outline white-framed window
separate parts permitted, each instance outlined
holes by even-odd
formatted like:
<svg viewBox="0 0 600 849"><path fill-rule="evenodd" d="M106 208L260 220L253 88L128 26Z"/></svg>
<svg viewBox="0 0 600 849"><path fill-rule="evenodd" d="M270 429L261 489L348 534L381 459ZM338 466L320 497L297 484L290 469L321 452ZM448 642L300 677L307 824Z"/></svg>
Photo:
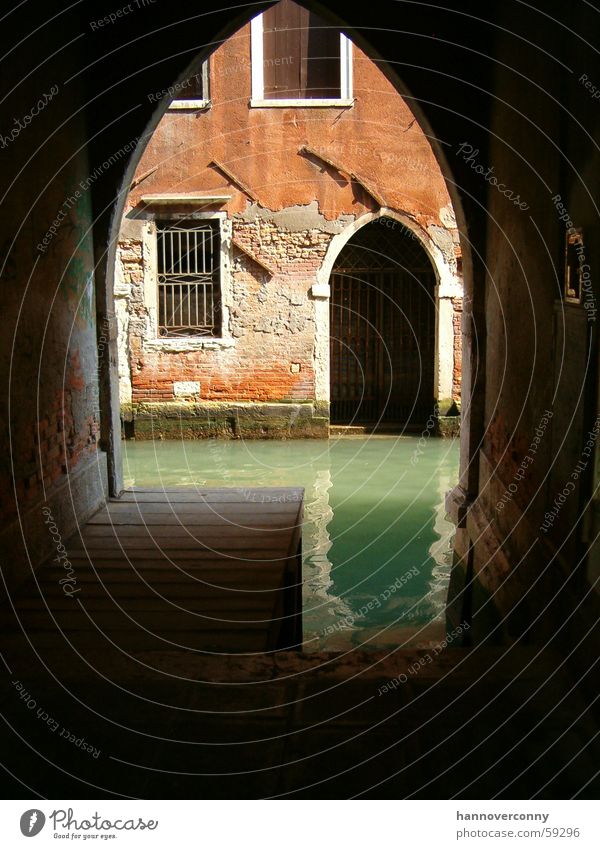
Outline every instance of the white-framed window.
<svg viewBox="0 0 600 849"><path fill-rule="evenodd" d="M148 317L148 323L144 345L148 348L166 350L190 350L211 347L229 347L234 343L229 330L229 314L231 259L231 222L224 212L205 212L175 213L165 208L148 220L144 228L143 251L147 260L144 264L144 299Z"/></svg>
<svg viewBox="0 0 600 849"><path fill-rule="evenodd" d="M250 105L255 107L336 106L351 106L353 102L352 87L352 44L348 38L317 15L290 0L282 0L251 20L252 95Z"/></svg>
<svg viewBox="0 0 600 849"><path fill-rule="evenodd" d="M220 229L218 220L196 220L185 219L181 220L156 220L157 260L157 308L159 337L208 337L221 335Z"/></svg>
<svg viewBox="0 0 600 849"><path fill-rule="evenodd" d="M207 108L211 104L210 97L209 60L207 59L202 64L198 72L189 76L186 80L181 83L177 84L177 90L175 98L169 105L170 110L200 109Z"/></svg>

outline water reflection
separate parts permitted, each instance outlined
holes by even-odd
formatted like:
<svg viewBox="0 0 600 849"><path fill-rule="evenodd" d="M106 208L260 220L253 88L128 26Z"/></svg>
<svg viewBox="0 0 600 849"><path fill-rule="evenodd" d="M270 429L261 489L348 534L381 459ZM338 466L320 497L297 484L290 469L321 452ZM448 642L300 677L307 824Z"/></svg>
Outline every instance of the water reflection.
<svg viewBox="0 0 600 849"><path fill-rule="evenodd" d="M429 553L433 563L431 574L429 600L432 611L431 617L433 621L444 619L452 558L452 546L454 538L454 526L446 519L445 500L445 495L456 483L455 476L446 471L440 471L437 490L438 499L435 509L433 531L437 538L430 546Z"/></svg>

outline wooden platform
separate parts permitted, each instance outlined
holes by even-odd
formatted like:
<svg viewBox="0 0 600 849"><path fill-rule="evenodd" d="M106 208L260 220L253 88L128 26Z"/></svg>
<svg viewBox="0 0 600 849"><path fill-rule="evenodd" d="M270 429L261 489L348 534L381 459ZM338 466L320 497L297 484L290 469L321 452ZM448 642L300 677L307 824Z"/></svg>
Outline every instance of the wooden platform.
<svg viewBox="0 0 600 849"><path fill-rule="evenodd" d="M110 643L125 652L168 650L251 653L300 647L302 639L301 612L301 555L302 489L128 489L121 498L112 500L65 544L69 565L52 559L37 575L37 583L14 602L23 627L32 640L50 650L68 641L85 653Z"/></svg>

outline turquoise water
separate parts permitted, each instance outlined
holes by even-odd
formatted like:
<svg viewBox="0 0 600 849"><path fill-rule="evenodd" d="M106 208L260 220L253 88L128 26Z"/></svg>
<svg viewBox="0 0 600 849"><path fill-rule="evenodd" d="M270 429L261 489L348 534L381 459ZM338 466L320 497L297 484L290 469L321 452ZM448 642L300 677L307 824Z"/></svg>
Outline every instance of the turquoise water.
<svg viewBox="0 0 600 849"><path fill-rule="evenodd" d="M449 575L453 526L444 519L444 495L458 480L458 441L413 437L335 437L330 440L124 442L124 470L126 486L301 486L305 488L305 522L303 528L303 612L305 649L381 648L426 641L443 633L443 619Z"/></svg>

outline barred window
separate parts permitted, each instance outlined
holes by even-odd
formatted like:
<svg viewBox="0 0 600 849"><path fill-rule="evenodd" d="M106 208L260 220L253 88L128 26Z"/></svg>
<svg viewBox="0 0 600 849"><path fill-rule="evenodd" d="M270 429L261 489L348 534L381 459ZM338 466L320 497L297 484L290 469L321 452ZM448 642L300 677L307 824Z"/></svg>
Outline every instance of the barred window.
<svg viewBox="0 0 600 849"><path fill-rule="evenodd" d="M183 221L157 222L158 296L158 317L159 333L160 337L219 336L221 332L220 285L220 242L218 221Z"/></svg>

